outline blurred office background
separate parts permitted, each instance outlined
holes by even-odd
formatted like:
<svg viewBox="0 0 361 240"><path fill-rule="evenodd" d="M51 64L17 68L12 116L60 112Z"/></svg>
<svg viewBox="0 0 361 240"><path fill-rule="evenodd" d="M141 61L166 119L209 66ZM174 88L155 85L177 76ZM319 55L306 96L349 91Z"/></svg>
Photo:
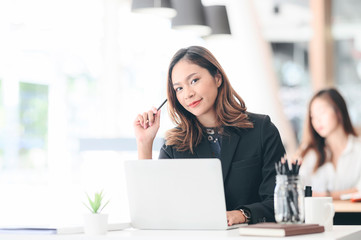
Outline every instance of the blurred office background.
<svg viewBox="0 0 361 240"><path fill-rule="evenodd" d="M150 13L139 13L131 0L0 0L0 212L0 224L19 224L27 222L81 222L81 212L87 211L82 204L85 199L85 193L103 190L111 201L106 210L113 222L128 221L129 217L122 165L124 160L134 160L137 156L132 124L137 114L159 105L166 97L166 77L168 64L174 53L180 48L192 45L202 45L211 50L223 66L232 84L244 99L249 111L268 114L279 129L288 153L292 154L298 146L309 99L316 90L328 86L336 86L346 99L353 123L359 128L361 124L361 38L359 31L361 24L361 0L234 0L172 1L173 5L198 2L207 20L202 28L181 28L173 16L161 16ZM155 159L166 130L172 127L165 107L162 114L161 126L154 149ZM229 23L220 32L207 26L213 22ZM227 15L211 12L212 6L225 5Z"/></svg>

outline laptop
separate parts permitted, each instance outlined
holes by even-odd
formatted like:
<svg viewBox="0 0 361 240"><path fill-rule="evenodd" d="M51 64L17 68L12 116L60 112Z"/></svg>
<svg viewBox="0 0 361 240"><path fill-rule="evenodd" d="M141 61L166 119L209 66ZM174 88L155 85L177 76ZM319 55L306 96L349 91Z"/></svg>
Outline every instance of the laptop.
<svg viewBox="0 0 361 240"><path fill-rule="evenodd" d="M221 164L219 159L162 159L158 160L131 160L125 161L125 168L126 184L128 192L131 222L132 226L139 229L160 229L205 230L223 230L236 228L243 224L228 226L226 214L226 208L222 174Z"/></svg>

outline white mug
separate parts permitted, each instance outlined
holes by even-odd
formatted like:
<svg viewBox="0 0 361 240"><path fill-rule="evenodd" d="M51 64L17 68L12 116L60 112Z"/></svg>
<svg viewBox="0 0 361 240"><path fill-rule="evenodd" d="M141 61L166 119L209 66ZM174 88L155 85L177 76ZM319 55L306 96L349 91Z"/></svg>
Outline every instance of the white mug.
<svg viewBox="0 0 361 240"><path fill-rule="evenodd" d="M305 200L305 223L310 224L317 224L322 225L325 227L325 231L331 231L333 228L333 218L335 213L334 208L332 201L332 197L305 197L304 202Z"/></svg>

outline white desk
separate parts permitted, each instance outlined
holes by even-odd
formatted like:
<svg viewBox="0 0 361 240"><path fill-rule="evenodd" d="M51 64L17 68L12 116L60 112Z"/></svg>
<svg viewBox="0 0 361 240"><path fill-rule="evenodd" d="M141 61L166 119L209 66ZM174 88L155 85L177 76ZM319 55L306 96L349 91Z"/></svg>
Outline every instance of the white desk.
<svg viewBox="0 0 361 240"><path fill-rule="evenodd" d="M175 230L171 231L165 230L145 230L127 229L120 231L113 231L103 236L87 236L83 234L63 235L23 235L25 234L17 235L10 235L0 234L0 239L3 240L77 240L115 240L124 239L149 240L168 239L173 240L186 239L192 240L199 239L203 240L210 239L236 239L250 240L265 239L265 237L260 237L240 236L237 229L225 231L179 231ZM268 239L293 239L291 240L305 239L336 240L334 239L343 240L361 240L361 226L334 226L333 231L316 234L311 234L295 236L284 238L279 238L271 237Z"/></svg>

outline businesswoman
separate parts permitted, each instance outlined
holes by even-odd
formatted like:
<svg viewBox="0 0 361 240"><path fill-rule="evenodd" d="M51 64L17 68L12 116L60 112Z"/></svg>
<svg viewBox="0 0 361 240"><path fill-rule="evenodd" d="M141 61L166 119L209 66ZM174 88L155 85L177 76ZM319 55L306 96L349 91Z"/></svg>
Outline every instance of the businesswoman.
<svg viewBox="0 0 361 240"><path fill-rule="evenodd" d="M333 88L324 89L315 94L310 101L305 131L300 150L300 156L303 160L300 170L300 174L305 185L312 185L314 196L331 196L335 199L339 199L342 194L352 193L361 190L361 140L358 138L350 119L345 101L339 92Z"/></svg>
<svg viewBox="0 0 361 240"><path fill-rule="evenodd" d="M202 47L196 46L180 49L171 60L168 72L167 88L168 108L170 116L176 127L166 133L166 141L161 149L159 158L208 158L215 157L221 159L228 221L229 225L247 222L252 223L274 221L274 205L273 196L275 184L275 163L284 155L285 151L277 128L273 125L268 116L247 112L245 104L241 97L234 91L223 69L211 52ZM153 109L137 116L134 122L135 133L137 140L139 159L152 159L152 144L160 125L160 111Z"/></svg>

